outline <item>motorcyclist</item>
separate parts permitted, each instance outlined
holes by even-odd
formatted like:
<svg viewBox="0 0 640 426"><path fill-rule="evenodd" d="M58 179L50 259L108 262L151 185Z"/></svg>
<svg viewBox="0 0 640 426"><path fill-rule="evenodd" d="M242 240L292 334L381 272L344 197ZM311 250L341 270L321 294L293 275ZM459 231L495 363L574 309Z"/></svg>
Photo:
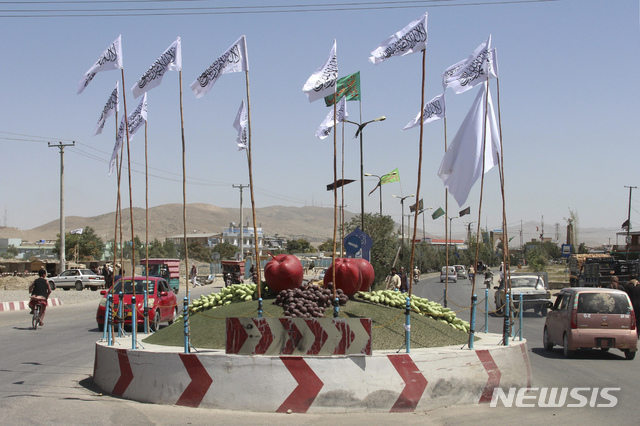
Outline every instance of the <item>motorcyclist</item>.
<svg viewBox="0 0 640 426"><path fill-rule="evenodd" d="M38 272L39 276L30 286L29 291L31 295L29 303L29 306L31 310L30 314L32 314L36 304L40 302L42 306L40 317L40 325L43 326L43 320L45 313L47 304L47 300L51 292L50 286L46 278L46 270L42 269Z"/></svg>
<svg viewBox="0 0 640 426"><path fill-rule="evenodd" d="M493 281L493 273L490 268L487 268L484 275L484 283L486 287L486 288L490 288Z"/></svg>

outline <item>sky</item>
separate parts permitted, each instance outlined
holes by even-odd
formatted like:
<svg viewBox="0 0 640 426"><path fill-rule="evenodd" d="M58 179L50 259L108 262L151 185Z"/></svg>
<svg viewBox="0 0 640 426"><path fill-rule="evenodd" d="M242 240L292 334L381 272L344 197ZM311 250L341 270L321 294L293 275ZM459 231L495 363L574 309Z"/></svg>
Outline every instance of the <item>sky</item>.
<svg viewBox="0 0 640 426"><path fill-rule="evenodd" d="M313 135L329 111L320 100L310 104L301 89L308 77L326 61L335 38L340 77L360 71L362 101L348 103L349 119L360 123L385 115L387 120L366 125L363 136L364 172L382 176L398 167L401 181L382 185L383 212L400 224L402 211L398 197L416 193L418 176L419 128L401 131L421 108L422 53L396 57L374 66L367 57L383 40L427 12L428 32L425 67L425 101L442 93L441 74L447 67L465 58L490 35L498 53L499 87L493 79L490 86L495 106L499 102L504 154L506 212L508 227L519 228L521 221L565 226L571 210L577 214L580 228L609 227L614 233L628 216L629 186L640 185L637 170L640 90L635 73L640 69L638 0L481 1L473 0L326 3L298 0L293 8L283 1L44 1L0 2L0 33L4 42L0 70L0 150L3 159L0 224L27 230L60 218L60 150L47 144L76 142L65 150L65 215L92 217L116 210L116 177L107 173L115 138L115 119L110 117L101 136L91 134L116 81L123 87L120 71L99 72L82 94L76 95L79 80L117 36L122 34L123 66L128 112L139 104L129 89L178 36L182 42L182 84L178 72L167 72L160 86L148 91L149 206L182 202L182 157L180 91L182 85L186 155L186 203L204 203L225 207L240 206L237 185L249 183L246 154L238 151L233 121L247 91L245 73L223 74L207 95L197 100L188 86L241 35L246 35L249 65L254 193L256 206L333 206L333 194L325 189L333 180L333 134L322 141ZM502 228L502 200L497 169L486 173L480 217L480 181L462 207L449 197L450 217L470 205L472 214L452 221L454 235L479 219L483 228ZM420 197L426 207L444 207L444 185L436 174L445 151L444 119L424 125ZM354 124L344 125L344 178L357 181L345 187L345 210L360 213L360 152ZM145 207L144 131L140 129L131 142L133 206ZM459 95L448 89L446 135L450 144L481 86ZM364 177L365 213L379 212L379 192L368 195L379 179ZM640 192L633 191L631 207L632 228L640 228ZM443 236L444 221L426 217L426 232ZM338 166L343 138L342 126L338 126ZM123 197L128 204L126 174L123 180ZM405 200L404 214L415 198ZM246 189L244 207L251 206Z"/></svg>

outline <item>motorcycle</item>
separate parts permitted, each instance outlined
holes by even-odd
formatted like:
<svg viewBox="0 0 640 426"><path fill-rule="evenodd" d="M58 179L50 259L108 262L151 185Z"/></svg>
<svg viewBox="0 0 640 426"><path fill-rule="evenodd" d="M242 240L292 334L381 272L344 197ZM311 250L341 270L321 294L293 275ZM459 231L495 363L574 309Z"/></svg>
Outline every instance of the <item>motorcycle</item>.
<svg viewBox="0 0 640 426"><path fill-rule="evenodd" d="M487 272L485 272L484 284L487 289L491 288L491 286L493 282L493 274L491 270L487 270Z"/></svg>

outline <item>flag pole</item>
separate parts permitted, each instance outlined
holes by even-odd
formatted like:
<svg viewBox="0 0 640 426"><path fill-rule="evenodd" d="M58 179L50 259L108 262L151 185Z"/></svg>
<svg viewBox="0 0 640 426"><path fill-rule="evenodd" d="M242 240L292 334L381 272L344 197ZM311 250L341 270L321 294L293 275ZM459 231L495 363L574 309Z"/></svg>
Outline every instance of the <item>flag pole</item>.
<svg viewBox="0 0 640 426"><path fill-rule="evenodd" d="M184 129L183 102L182 79L182 71L180 68L179 73L179 99L180 105L181 127L182 152L183 186L183 227L184 243L185 265L185 273L186 281L185 285L186 289L185 295L186 294L188 299L188 303L190 303L190 292L188 276L190 272L188 266L188 246L187 237L186 214L186 163L185 159L186 155Z"/></svg>
<svg viewBox="0 0 640 426"><path fill-rule="evenodd" d="M485 103L483 125L482 124L483 134L482 161L482 169L479 204L478 211L478 229L476 237L476 244L475 263L477 266L479 254L479 241L481 216L483 195L485 168L486 137L486 127L488 103L489 88L488 85L488 75L485 84L486 91L485 96ZM473 304L473 296L475 292L475 278L472 283L471 296L471 304ZM476 313L471 309L469 323L473 325L473 315ZM470 340L473 338L473 334L469 333L469 341L468 345L472 348L473 342Z"/></svg>
<svg viewBox="0 0 640 426"><path fill-rule="evenodd" d="M251 113L249 75L248 68L245 73L246 79L247 105L247 153L249 176L249 182L252 211L252 215L254 231L254 244L256 264L255 269L257 276L258 299L262 298L261 291L261 277L259 243L256 213L252 167L252 149L251 126ZM244 224L240 224L241 228Z"/></svg>
<svg viewBox="0 0 640 426"><path fill-rule="evenodd" d="M333 187L334 197L334 215L333 238L332 265L332 272L333 294L334 304L337 297L336 280L336 263L335 265L336 258L335 254L337 241L336 242L337 234L337 130L334 128L334 141L333 146L334 150L333 161L334 189ZM337 104L336 99L337 95L336 88L337 85L334 85L334 101L333 105L334 119L334 127L337 127ZM334 307L334 317L337 317L336 307Z"/></svg>
<svg viewBox="0 0 640 426"><path fill-rule="evenodd" d="M121 168L119 165L118 156L116 150L116 161L117 183L117 198L115 214L115 221L114 244L112 249L113 257L113 266L115 272L115 268L117 253L118 231L119 214L121 198L120 193L120 188ZM116 110L115 114L116 126L116 139L117 141L118 127L118 113ZM111 274L111 287L113 293L115 281L115 274Z"/></svg>
<svg viewBox="0 0 640 426"><path fill-rule="evenodd" d="M448 189L449 188L445 187L445 253L445 262L447 267L445 271L445 278L444 301L444 307L447 307L448 292L449 252L449 243L450 239L449 234L448 205ZM444 151L446 155L447 149L447 128L446 121L447 119L445 114L444 121ZM475 274L474 277L475 280Z"/></svg>
<svg viewBox="0 0 640 426"><path fill-rule="evenodd" d="M418 216L421 182L421 175L423 151L423 135L424 125L423 121L424 115L424 107L425 75L426 49L423 49L422 62L421 102L420 111L420 137L419 146L418 169L416 197L416 207L414 211L414 226L412 239L409 276L409 298L412 294L415 247L415 242L418 220Z"/></svg>
<svg viewBox="0 0 640 426"><path fill-rule="evenodd" d="M145 286L148 296L149 292L149 272L148 268L149 250L148 251L149 243L149 234L148 229L149 225L148 204L148 191L149 187L148 182L148 117L145 121L145 255L146 265L145 263L146 278L145 280L146 284ZM148 332L148 321L147 323L148 315L145 311L145 332Z"/></svg>
<svg viewBox="0 0 640 426"><path fill-rule="evenodd" d="M125 124L127 148L128 175L129 187L130 216L131 224L132 259L131 263L132 267L132 277L135 277L135 260L134 231L133 211L132 198L131 169L130 153L129 132L129 128L127 111L126 102L126 90L124 90L125 87L124 72L123 68L121 68L123 92L123 98L125 118ZM135 285L133 285L133 295L135 298ZM122 268L124 265L121 265ZM114 272L115 274L115 267Z"/></svg>
<svg viewBox="0 0 640 426"><path fill-rule="evenodd" d="M345 179L344 170L344 151L345 143L344 139L345 135L344 136L345 124L343 120L342 125L342 130L341 163L341 177L342 181L341 190L341 206L340 210L341 214L341 241L342 243L345 237L344 220L344 207L345 209L344 200L344 177ZM344 258L344 246L341 242L340 246L340 256ZM337 124L335 127L337 132ZM336 101L334 97L334 104ZM362 217L361 220L365 220Z"/></svg>

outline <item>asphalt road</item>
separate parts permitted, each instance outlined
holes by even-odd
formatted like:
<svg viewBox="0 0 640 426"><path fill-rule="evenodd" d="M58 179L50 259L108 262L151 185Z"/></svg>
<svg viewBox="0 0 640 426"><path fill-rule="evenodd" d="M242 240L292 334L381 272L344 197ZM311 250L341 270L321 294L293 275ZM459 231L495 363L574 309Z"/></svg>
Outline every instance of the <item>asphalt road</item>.
<svg viewBox="0 0 640 426"><path fill-rule="evenodd" d="M102 395L91 381L94 358L94 342L103 336L96 328L95 315L99 294L94 302L51 308L47 311L45 326L35 331L30 329L30 316L24 311L0 313L0 420L5 424L211 424L232 425L243 424L324 425L330 422L367 425L400 422L408 424L473 424L493 422L508 423L537 424L545 422L573 424L577 423L592 424L596 418L619 424L637 424L640 408L636 403L639 376L638 359L626 362L620 352L586 351L573 360L565 360L559 348L548 354L541 348L541 336L544 319L537 315L526 313L524 335L529 341L529 348L535 386L564 387L621 387L616 408L492 408L488 405L438 409L428 413L392 414L286 414L239 412L144 404ZM449 307L469 305L471 284L466 280L449 284ZM424 280L414 287L415 294L437 300L442 296L443 285L436 278ZM501 330L501 319L489 318L489 332ZM211 292L212 288L208 286L192 291L193 296ZM481 329L485 321L480 314L477 328ZM460 315L468 320L468 310Z"/></svg>

